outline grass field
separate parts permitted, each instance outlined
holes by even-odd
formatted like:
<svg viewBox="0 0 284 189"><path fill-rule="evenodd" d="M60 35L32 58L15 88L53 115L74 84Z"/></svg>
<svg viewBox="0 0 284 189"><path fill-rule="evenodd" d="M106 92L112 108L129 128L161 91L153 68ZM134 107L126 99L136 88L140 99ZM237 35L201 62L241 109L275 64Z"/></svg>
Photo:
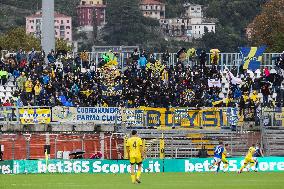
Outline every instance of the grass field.
<svg viewBox="0 0 284 189"><path fill-rule="evenodd" d="M76 188L81 189L128 189L132 188L143 189L187 189L191 188L196 189L284 189L284 173L251 173L244 173L240 174L234 173L221 173L217 174L213 173L176 173L142 174L142 184L130 184L130 176L127 174L116 174L118 175L110 174L51 174L21 175L0 175L0 189L68 189Z"/></svg>

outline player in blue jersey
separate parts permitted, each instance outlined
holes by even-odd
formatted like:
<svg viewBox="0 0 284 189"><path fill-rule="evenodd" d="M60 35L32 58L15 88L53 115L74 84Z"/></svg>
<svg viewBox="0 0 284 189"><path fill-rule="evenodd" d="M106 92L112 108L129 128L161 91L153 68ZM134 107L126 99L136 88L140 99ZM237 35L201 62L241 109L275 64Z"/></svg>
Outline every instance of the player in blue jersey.
<svg viewBox="0 0 284 189"><path fill-rule="evenodd" d="M216 172L219 172L220 168L220 166L222 159L222 155L224 151L223 143L224 142L220 141L218 147L217 145L214 149L214 161L212 165L210 167L209 165L209 170L210 170L215 166L217 166L217 168Z"/></svg>
<svg viewBox="0 0 284 189"><path fill-rule="evenodd" d="M255 162L255 172L259 171L258 170L258 157L263 157L263 151L262 151L260 143L257 143L254 154L253 155L253 159Z"/></svg>

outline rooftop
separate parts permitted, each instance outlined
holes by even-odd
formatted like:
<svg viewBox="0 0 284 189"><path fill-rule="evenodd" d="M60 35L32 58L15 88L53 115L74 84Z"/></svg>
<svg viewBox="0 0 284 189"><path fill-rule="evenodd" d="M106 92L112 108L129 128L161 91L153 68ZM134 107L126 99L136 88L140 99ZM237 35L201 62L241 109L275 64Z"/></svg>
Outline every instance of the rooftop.
<svg viewBox="0 0 284 189"><path fill-rule="evenodd" d="M156 0L142 0L140 4L145 5L160 5L165 4L161 2Z"/></svg>
<svg viewBox="0 0 284 189"><path fill-rule="evenodd" d="M37 11L35 14L27 16L27 18L38 18L42 17L42 11ZM72 17L56 12L55 11L54 17L56 18L61 17L62 19L62 17L66 18L70 18Z"/></svg>
<svg viewBox="0 0 284 189"><path fill-rule="evenodd" d="M92 4L94 5L88 4L84 4L86 5L78 5L77 8L94 8L92 7L99 8L106 8L106 5L100 4Z"/></svg>

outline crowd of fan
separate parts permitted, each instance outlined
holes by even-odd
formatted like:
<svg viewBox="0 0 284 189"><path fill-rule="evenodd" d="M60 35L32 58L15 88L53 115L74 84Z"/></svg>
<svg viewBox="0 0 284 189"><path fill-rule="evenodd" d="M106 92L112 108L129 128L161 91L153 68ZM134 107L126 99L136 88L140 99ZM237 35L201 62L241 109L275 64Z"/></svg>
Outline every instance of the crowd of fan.
<svg viewBox="0 0 284 189"><path fill-rule="evenodd" d="M12 76L15 78L14 83L18 88L13 93L13 98L6 99L5 96L1 101L1 106L80 106L138 107L138 106L161 107L207 107L218 106L237 107L254 106L260 104L260 95L263 95L263 106L283 106L284 93L281 84L283 80L283 73L281 67L284 61L284 54L277 60L279 64L273 70L266 68L263 70L259 70L254 74L241 70L238 76L242 82L236 84L229 75L231 74L237 77L238 70L235 66L230 72L226 70L222 72L217 65L205 65L207 59L204 51L190 64L179 59L174 66L167 66L171 55L167 52L163 53L161 61L158 61L154 54L147 53L146 51L140 52L136 49L127 60L127 68L123 70L119 69L118 66L108 66L104 59L100 60L96 67L89 64L89 56L87 52L83 52L77 56L73 57L72 53L56 53L53 51L47 54L48 64L44 61L45 53L32 51L28 53L23 52L20 48L18 51L2 58L0 64L0 73L1 83L4 87ZM222 81L225 80L230 84L228 90L224 91L225 84L209 87L208 80Z"/></svg>

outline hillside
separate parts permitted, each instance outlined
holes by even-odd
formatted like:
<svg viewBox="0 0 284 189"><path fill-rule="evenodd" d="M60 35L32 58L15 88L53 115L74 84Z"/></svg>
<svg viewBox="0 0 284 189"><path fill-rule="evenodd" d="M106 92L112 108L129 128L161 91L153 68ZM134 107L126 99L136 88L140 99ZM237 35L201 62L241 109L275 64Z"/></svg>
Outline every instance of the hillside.
<svg viewBox="0 0 284 189"><path fill-rule="evenodd" d="M202 40L198 40L194 42L193 46L208 47L215 47L225 51L234 51L238 46L246 44L245 29L247 26L260 11L262 5L268 0L189 0L159 0L166 3L166 17L178 17L182 15L184 11L183 8L183 3L189 2L203 5L204 15L209 18L217 18L218 20L216 31L219 32L213 35L211 34L205 35ZM15 26L25 26L25 16L33 13L41 7L41 0L0 0L0 34ZM77 26L76 4L79 4L80 0L55 0L55 10L73 17L73 26ZM108 3L110 3L115 0L108 0ZM125 1L127 0L120 0Z"/></svg>

